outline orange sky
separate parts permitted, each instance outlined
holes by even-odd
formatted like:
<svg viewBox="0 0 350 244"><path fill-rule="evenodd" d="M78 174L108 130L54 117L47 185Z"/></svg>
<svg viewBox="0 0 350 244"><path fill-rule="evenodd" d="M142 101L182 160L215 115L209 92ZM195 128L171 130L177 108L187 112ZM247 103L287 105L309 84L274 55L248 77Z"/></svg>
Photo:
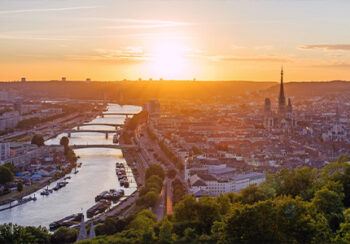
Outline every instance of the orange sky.
<svg viewBox="0 0 350 244"><path fill-rule="evenodd" d="M71 80L83 80L88 77L94 80L159 79L236 80L279 80L279 68L284 65L286 81L350 79L350 35L348 30L350 2L337 0L331 1L262 0L258 1L236 0L174 0L170 1L152 0L142 1L124 0L116 1L110 0L40 1L3 0L0 9L0 80L18 80L22 77L32 80L44 80L59 79L64 76Z"/></svg>

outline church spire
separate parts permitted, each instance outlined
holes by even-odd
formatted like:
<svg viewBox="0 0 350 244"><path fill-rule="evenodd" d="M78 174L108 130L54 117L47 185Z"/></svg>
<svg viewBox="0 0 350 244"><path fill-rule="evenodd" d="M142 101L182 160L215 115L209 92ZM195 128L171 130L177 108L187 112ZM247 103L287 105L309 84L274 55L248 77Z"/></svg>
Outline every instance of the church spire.
<svg viewBox="0 0 350 244"><path fill-rule="evenodd" d="M279 104L278 111L279 113L283 113L285 112L286 100L284 92L284 85L283 80L284 76L283 78L284 73L283 70L283 65L281 68L281 78L280 87L279 100Z"/></svg>

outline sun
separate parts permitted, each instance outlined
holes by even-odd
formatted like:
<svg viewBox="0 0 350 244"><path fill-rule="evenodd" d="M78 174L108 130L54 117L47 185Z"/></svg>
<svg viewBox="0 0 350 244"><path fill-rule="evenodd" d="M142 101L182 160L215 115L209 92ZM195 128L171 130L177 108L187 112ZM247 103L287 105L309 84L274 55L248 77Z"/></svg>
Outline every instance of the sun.
<svg viewBox="0 0 350 244"><path fill-rule="evenodd" d="M178 79L184 76L186 65L187 60L186 59L186 51L185 47L177 43L169 42L165 42L159 44L156 46L152 65L153 73L160 78L167 79Z"/></svg>

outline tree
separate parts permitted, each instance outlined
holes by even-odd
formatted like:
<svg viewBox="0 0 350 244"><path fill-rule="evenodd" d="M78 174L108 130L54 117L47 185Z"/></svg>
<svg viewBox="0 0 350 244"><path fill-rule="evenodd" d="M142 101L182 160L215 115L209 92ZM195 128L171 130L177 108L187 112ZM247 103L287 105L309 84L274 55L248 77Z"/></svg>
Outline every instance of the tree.
<svg viewBox="0 0 350 244"><path fill-rule="evenodd" d="M316 243L314 242L326 243L330 242L329 228L326 220L322 214L318 214L314 207L307 202L301 201L300 198L296 199L289 197L282 197L272 200L260 201L251 205L236 205L225 220L221 232L220 238L222 243L256 243L257 239L261 243Z"/></svg>
<svg viewBox="0 0 350 244"><path fill-rule="evenodd" d="M245 204L252 204L259 201L267 200L269 198L265 194L261 189L260 187L259 187L255 184L251 185L250 185L244 189L242 191L239 195L237 199L239 201Z"/></svg>
<svg viewBox="0 0 350 244"><path fill-rule="evenodd" d="M340 224L340 228L338 232L336 237L335 238L334 243L350 243L350 208L344 211L345 221L345 222Z"/></svg>
<svg viewBox="0 0 350 244"><path fill-rule="evenodd" d="M68 243L74 243L77 237L77 230L75 229L70 229L66 227L60 227L60 228L56 230L52 236L51 241L51 242L55 244Z"/></svg>
<svg viewBox="0 0 350 244"><path fill-rule="evenodd" d="M159 242L163 244L167 244L172 242L172 224L168 219L166 216L163 220L159 230Z"/></svg>
<svg viewBox="0 0 350 244"><path fill-rule="evenodd" d="M31 142L31 144L34 144L38 146L39 147L46 145L44 144L44 140L43 136L39 135L38 136L37 134L33 136Z"/></svg>
<svg viewBox="0 0 350 244"><path fill-rule="evenodd" d="M13 179L13 174L8 168L4 166L0 166L0 184L4 184L12 181Z"/></svg>
<svg viewBox="0 0 350 244"><path fill-rule="evenodd" d="M49 244L50 242L50 236L46 228L40 227L42 226L36 227L29 226L27 227L19 226L15 224L8 224L0 225L0 243L7 244L17 243L26 244L38 243L43 244Z"/></svg>
<svg viewBox="0 0 350 244"><path fill-rule="evenodd" d="M3 166L8 168L13 174L15 170L15 169L13 164L9 162L8 162L4 164L3 165Z"/></svg>
<svg viewBox="0 0 350 244"><path fill-rule="evenodd" d="M148 192L144 197L145 204L147 207L151 207L155 206L156 202L157 204L158 198L158 197L157 193L156 193L152 191Z"/></svg>
<svg viewBox="0 0 350 244"><path fill-rule="evenodd" d="M344 218L343 213L344 207L343 205L341 196L339 196L339 194L324 187L322 189L317 192L316 193L314 198L312 201L313 204L316 208L319 211L324 215L327 220L330 227L333 231L336 231L339 227L340 223L343 222Z"/></svg>
<svg viewBox="0 0 350 244"><path fill-rule="evenodd" d="M69 148L69 140L67 136L63 136L60 140L60 145L64 146L64 151L65 155L67 155Z"/></svg>
<svg viewBox="0 0 350 244"><path fill-rule="evenodd" d="M131 222L129 226L129 228L134 230L144 232L151 228L152 229L153 229L157 221L157 219L155 215L149 210L142 210L142 211L138 213L136 217Z"/></svg>
<svg viewBox="0 0 350 244"><path fill-rule="evenodd" d="M146 176L145 174L146 179L147 179L153 175L157 175L163 180L164 180L165 174L163 168L159 165L155 164L151 164L147 169L146 172Z"/></svg>
<svg viewBox="0 0 350 244"><path fill-rule="evenodd" d="M22 192L23 188L23 183L22 182L18 182L17 185L17 190L18 192Z"/></svg>

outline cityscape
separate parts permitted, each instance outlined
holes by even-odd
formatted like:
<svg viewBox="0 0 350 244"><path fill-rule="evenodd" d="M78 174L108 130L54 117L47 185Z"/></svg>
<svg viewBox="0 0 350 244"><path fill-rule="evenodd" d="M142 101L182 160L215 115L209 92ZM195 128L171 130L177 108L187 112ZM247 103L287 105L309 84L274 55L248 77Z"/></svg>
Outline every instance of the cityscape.
<svg viewBox="0 0 350 244"><path fill-rule="evenodd" d="M0 5L0 17L9 21L0 28L0 150L0 243L46 244L171 243L350 243L350 77L348 55L350 44L345 30L350 19L345 10L350 4L342 1L300 1L286 0L284 4L277 0L247 1L179 1L92 1L78 0L74 3L36 1L28 2L13 0ZM283 19L278 10L284 11Z"/></svg>

